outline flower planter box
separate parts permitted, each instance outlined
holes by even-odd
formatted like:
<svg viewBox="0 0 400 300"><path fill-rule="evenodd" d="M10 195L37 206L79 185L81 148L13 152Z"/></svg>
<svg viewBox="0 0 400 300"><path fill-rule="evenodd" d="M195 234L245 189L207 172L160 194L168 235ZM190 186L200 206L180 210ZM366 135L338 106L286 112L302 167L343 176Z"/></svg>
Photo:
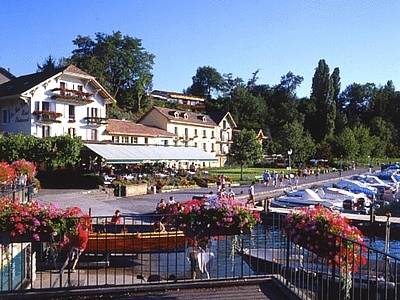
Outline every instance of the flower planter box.
<svg viewBox="0 0 400 300"><path fill-rule="evenodd" d="M147 186L146 182L141 184L122 185L118 185L114 190L114 193L116 196L125 197L141 195L146 195L147 193Z"/></svg>

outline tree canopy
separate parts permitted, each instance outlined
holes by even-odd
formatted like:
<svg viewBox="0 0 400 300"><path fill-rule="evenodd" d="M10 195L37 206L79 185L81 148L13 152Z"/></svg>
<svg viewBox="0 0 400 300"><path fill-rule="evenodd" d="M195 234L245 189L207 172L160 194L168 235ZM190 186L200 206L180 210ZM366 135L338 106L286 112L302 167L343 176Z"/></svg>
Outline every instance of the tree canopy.
<svg viewBox="0 0 400 300"><path fill-rule="evenodd" d="M124 35L118 31L111 34L96 33L94 40L89 36L84 36L78 35L73 43L76 48L72 51L72 55L68 59L68 63L74 64L97 78L102 85L112 94L117 101L119 107L131 111L140 111L145 105L144 101L147 93L151 90L153 77L152 72L154 61L154 55L145 50L140 39Z"/></svg>
<svg viewBox="0 0 400 300"><path fill-rule="evenodd" d="M243 129L242 131L233 137L233 143L230 149L229 156L230 159L241 166L241 180L243 180L243 167L247 165L253 164L262 158L262 147L258 140L257 141L256 133L252 130Z"/></svg>

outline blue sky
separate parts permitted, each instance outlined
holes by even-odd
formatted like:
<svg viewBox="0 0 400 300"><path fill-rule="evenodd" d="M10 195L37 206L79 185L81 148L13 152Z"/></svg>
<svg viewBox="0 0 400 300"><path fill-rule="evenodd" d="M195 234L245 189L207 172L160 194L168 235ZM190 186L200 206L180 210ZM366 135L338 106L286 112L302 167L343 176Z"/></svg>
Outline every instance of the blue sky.
<svg viewBox="0 0 400 300"><path fill-rule="evenodd" d="M400 1L345 0L297 1L258 1L254 0L176 1L172 0L112 1L44 1L2 0L0 7L0 66L10 68L14 74L19 75L36 71L36 62L41 62L49 53L56 57L68 56L73 49L72 40L78 35L92 35L96 32L110 33L119 30L123 33L142 39L144 47L156 56L154 68L154 88L179 91L189 86L197 66L212 65L222 73L230 73L248 79L256 69L260 69L260 83L274 84L289 70L304 77L304 81L297 93L301 96L309 96L312 76L319 59L324 57L331 68L340 67L343 87L352 82L372 82L383 84L391 78L400 90L400 17Z"/></svg>

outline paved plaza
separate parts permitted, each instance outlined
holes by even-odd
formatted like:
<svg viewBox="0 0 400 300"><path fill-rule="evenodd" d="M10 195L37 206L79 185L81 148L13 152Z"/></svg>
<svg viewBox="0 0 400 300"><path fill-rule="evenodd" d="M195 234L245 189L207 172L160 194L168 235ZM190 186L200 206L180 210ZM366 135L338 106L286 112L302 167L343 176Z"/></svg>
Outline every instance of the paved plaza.
<svg viewBox="0 0 400 300"><path fill-rule="evenodd" d="M129 197L117 197L98 190L71 190L43 189L34 197L44 203L53 203L59 207L63 208L73 206L77 206L88 213L89 208L93 216L103 216L112 215L116 209L120 209L123 215L128 215L142 213L150 213L154 211L157 204L161 198L168 200L170 196L174 197L176 201L181 201L190 200L193 195L200 195L207 194L211 191L217 193L216 187L211 188L206 188L184 189L177 191ZM339 175L336 171L332 173L322 174L318 176L310 176L306 178L300 178L299 183L299 187L308 187L314 184L321 184L339 179ZM266 186L261 183L257 183L255 189L257 199L260 200L281 192L285 189L290 188L286 185L279 187ZM238 186L232 188L238 198L246 200L248 191L248 185ZM342 173L342 177L346 177L354 174L365 173L367 168L348 171Z"/></svg>

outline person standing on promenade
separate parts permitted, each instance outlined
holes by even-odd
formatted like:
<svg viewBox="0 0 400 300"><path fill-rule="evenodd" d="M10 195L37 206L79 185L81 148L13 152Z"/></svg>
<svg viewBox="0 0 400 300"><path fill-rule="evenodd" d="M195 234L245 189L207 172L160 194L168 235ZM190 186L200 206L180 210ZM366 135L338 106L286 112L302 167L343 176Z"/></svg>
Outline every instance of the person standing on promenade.
<svg viewBox="0 0 400 300"><path fill-rule="evenodd" d="M249 196L249 200L248 198L247 204L251 203L253 206L254 208L255 204L255 182L253 181L248 190Z"/></svg>
<svg viewBox="0 0 400 300"><path fill-rule="evenodd" d="M120 214L120 210L116 210L114 214L111 219L111 224L117 224L115 225L121 224L123 223L123 219Z"/></svg>
<svg viewBox="0 0 400 300"><path fill-rule="evenodd" d="M196 273L199 266L198 265L198 254L202 252L200 251L203 250L199 247L198 243L199 242L195 239L194 238L193 245L188 247L187 250L187 259L189 260L191 269L191 277L192 279L196 279Z"/></svg>
<svg viewBox="0 0 400 300"><path fill-rule="evenodd" d="M171 205L176 203L176 202L173 196L171 196L170 195L168 204Z"/></svg>

